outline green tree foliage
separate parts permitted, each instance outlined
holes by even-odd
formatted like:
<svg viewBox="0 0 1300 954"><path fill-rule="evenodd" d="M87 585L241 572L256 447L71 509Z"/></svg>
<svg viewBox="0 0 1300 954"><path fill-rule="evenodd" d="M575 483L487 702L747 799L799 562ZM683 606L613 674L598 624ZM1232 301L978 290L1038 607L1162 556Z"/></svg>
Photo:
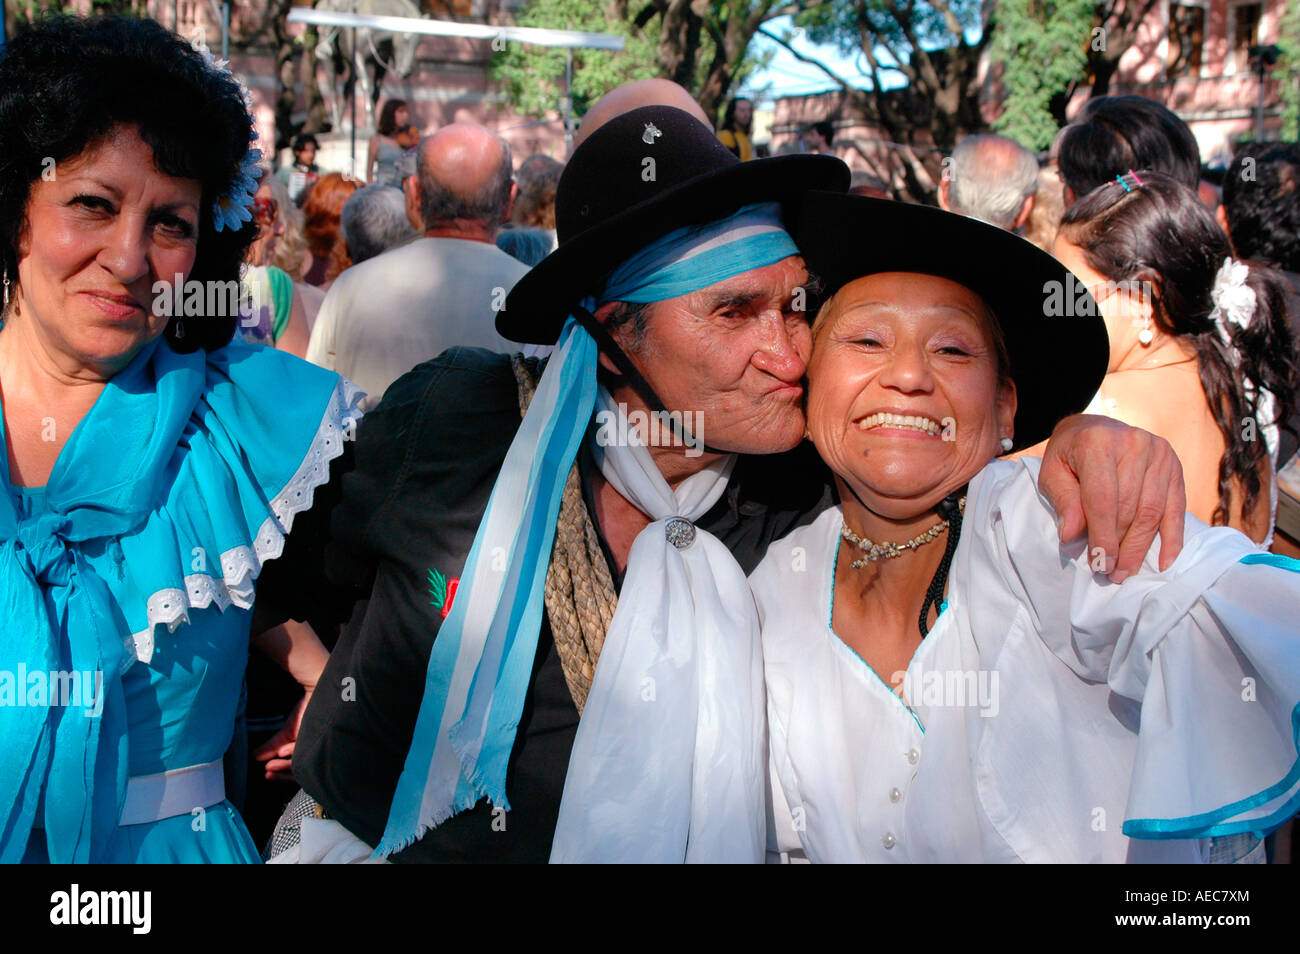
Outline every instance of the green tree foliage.
<svg viewBox="0 0 1300 954"><path fill-rule="evenodd" d="M979 108L979 66L989 35L986 18L989 4L974 0L832 0L827 4L811 8L794 20L814 42L836 44L844 55L856 54L869 85L866 91L848 90L870 121L880 124L895 142L913 144L919 134L942 149L949 149L963 133L984 127ZM896 95L897 87L905 87L906 95Z"/></svg>
<svg viewBox="0 0 1300 954"><path fill-rule="evenodd" d="M707 114L720 113L728 99L761 61L751 50L751 39L765 21L796 12L804 3L818 4L826 0L715 0L706 4L693 0L608 0L603 4L585 0L532 0L515 22L521 26L619 34L626 38L622 52L573 49L573 114L580 115L601 95L621 83L658 76L675 81L693 93ZM517 110L538 116L562 109L565 71L565 51L508 42L504 50L495 52L491 72Z"/></svg>
<svg viewBox="0 0 1300 954"><path fill-rule="evenodd" d="M15 20L21 24L34 23L45 18L65 14L80 14L86 12L82 6L72 0L10 0L9 6L13 9ZM96 14L142 17L148 16L148 0L92 0L89 12Z"/></svg>
<svg viewBox="0 0 1300 954"><path fill-rule="evenodd" d="M579 116L604 93L622 83L660 75L656 57L657 29L642 30L590 0L532 0L515 22L517 26L617 34L626 37L624 48L621 52L574 48L572 97L574 114ZM521 113L540 116L562 111L567 54L561 49L526 45L507 40L505 49L494 53L490 74L502 87L511 104Z"/></svg>
<svg viewBox="0 0 1300 954"><path fill-rule="evenodd" d="M1106 37L1104 30L1094 30L1094 2L1087 0L1000 0L991 57L1004 68L1000 79L1005 89L1002 114L992 123L994 129L1032 149L1046 149L1060 127L1052 109L1052 99L1085 78L1090 43L1105 45Z"/></svg>
<svg viewBox="0 0 1300 954"><path fill-rule="evenodd" d="M1282 13L1279 23L1278 45L1283 52L1272 72L1277 82L1282 106L1282 120L1281 139L1293 142L1300 138L1300 4L1288 3L1282 5Z"/></svg>
<svg viewBox="0 0 1300 954"><path fill-rule="evenodd" d="M811 41L836 45L846 57L860 50L865 55L874 56L880 69L906 73L911 66L919 69L925 54L965 44L967 35L974 34L977 44L983 21L982 0L832 0L828 3L811 5L795 19L796 25L807 30ZM886 65L888 59L896 65Z"/></svg>
<svg viewBox="0 0 1300 954"><path fill-rule="evenodd" d="M986 128L980 110L980 66L989 37L988 18L992 4L985 0L832 0L808 7L793 20L814 43L834 44L845 56L856 56L860 75L848 80L815 58L791 48L788 38L763 29L764 34L787 47L796 58L817 66L842 88L842 103L882 130L901 162L906 194L919 201L933 201L937 187L938 157L950 149L963 134Z"/></svg>

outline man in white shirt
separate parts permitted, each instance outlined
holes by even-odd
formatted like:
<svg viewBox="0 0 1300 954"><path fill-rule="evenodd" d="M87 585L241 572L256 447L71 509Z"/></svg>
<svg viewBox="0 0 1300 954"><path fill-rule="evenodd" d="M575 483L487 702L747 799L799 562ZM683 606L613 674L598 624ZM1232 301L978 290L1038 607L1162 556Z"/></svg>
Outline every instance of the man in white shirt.
<svg viewBox="0 0 1300 954"><path fill-rule="evenodd" d="M404 181L408 216L425 237L352 267L339 276L323 301L307 354L308 360L346 376L368 393L361 406L367 410L377 404L390 383L419 364L454 346L474 346L507 353L522 349L495 332L495 318L509 291L528 268L496 247L495 235L507 217L515 194L509 145L484 127L453 123L421 142L415 174Z"/></svg>

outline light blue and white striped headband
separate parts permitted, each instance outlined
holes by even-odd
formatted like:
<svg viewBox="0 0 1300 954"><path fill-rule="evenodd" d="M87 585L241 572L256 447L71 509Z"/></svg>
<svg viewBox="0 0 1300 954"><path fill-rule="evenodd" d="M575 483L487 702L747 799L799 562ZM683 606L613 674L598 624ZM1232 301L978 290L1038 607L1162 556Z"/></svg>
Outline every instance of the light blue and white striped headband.
<svg viewBox="0 0 1300 954"><path fill-rule="evenodd" d="M376 858L399 851L450 817L488 798L494 805L510 811L504 780L526 694L542 623L543 592L563 488L596 406L597 343L573 316L569 316L522 423L508 451L458 584L455 600L437 636L428 663L425 689L415 730ZM782 226L778 203L759 203L708 224L679 229L650 244L616 269L599 295L586 298L582 306L593 311L599 301L654 302L697 291L744 272L771 265L799 252ZM507 554L503 573L499 554Z"/></svg>
<svg viewBox="0 0 1300 954"><path fill-rule="evenodd" d="M598 304L613 301L648 303L684 295L761 266L753 263L760 261L768 265L799 252L794 242L783 227L779 204L773 202L745 206L731 216L702 225L684 227L667 234L630 257L611 274L597 300Z"/></svg>

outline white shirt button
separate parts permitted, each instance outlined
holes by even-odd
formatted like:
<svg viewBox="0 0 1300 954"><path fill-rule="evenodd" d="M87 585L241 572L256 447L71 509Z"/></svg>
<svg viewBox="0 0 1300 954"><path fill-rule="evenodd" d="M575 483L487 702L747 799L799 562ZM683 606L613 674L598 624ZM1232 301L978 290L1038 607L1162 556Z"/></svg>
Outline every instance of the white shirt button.
<svg viewBox="0 0 1300 954"><path fill-rule="evenodd" d="M915 765L919 761L920 753L917 748L913 747L907 753L906 758L909 763Z"/></svg>
<svg viewBox="0 0 1300 954"><path fill-rule="evenodd" d="M902 791L896 787L890 790L889 797L891 802L896 803L900 801L902 797Z"/></svg>
<svg viewBox="0 0 1300 954"><path fill-rule="evenodd" d="M882 844L887 849L892 849L896 843L896 836L891 832L886 832L882 838Z"/></svg>

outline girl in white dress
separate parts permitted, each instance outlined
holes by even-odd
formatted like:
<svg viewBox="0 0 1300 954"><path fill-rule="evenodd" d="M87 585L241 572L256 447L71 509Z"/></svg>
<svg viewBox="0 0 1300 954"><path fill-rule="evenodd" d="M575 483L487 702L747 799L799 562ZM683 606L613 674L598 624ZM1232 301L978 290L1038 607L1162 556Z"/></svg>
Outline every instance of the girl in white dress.
<svg viewBox="0 0 1300 954"><path fill-rule="evenodd" d="M1005 231L931 209L853 196L809 200L797 238L810 268L833 294L817 317L808 391L809 435L835 476L842 504L775 544L750 579L762 622L773 792L772 854L818 861L1043 862L1204 861L1208 838L1246 832L1262 837L1300 808L1297 732L1300 718L1300 562L1263 553L1239 531L1186 519L1184 548L1175 561L1153 546L1140 573L1119 582L1106 577L1117 555L1059 542L1057 515L1038 492L1038 460L996 461L995 456L1046 438L1057 420L1084 407L1107 369L1107 339L1095 308L1069 317L1046 317L1044 299L1068 274L1049 256Z"/></svg>

